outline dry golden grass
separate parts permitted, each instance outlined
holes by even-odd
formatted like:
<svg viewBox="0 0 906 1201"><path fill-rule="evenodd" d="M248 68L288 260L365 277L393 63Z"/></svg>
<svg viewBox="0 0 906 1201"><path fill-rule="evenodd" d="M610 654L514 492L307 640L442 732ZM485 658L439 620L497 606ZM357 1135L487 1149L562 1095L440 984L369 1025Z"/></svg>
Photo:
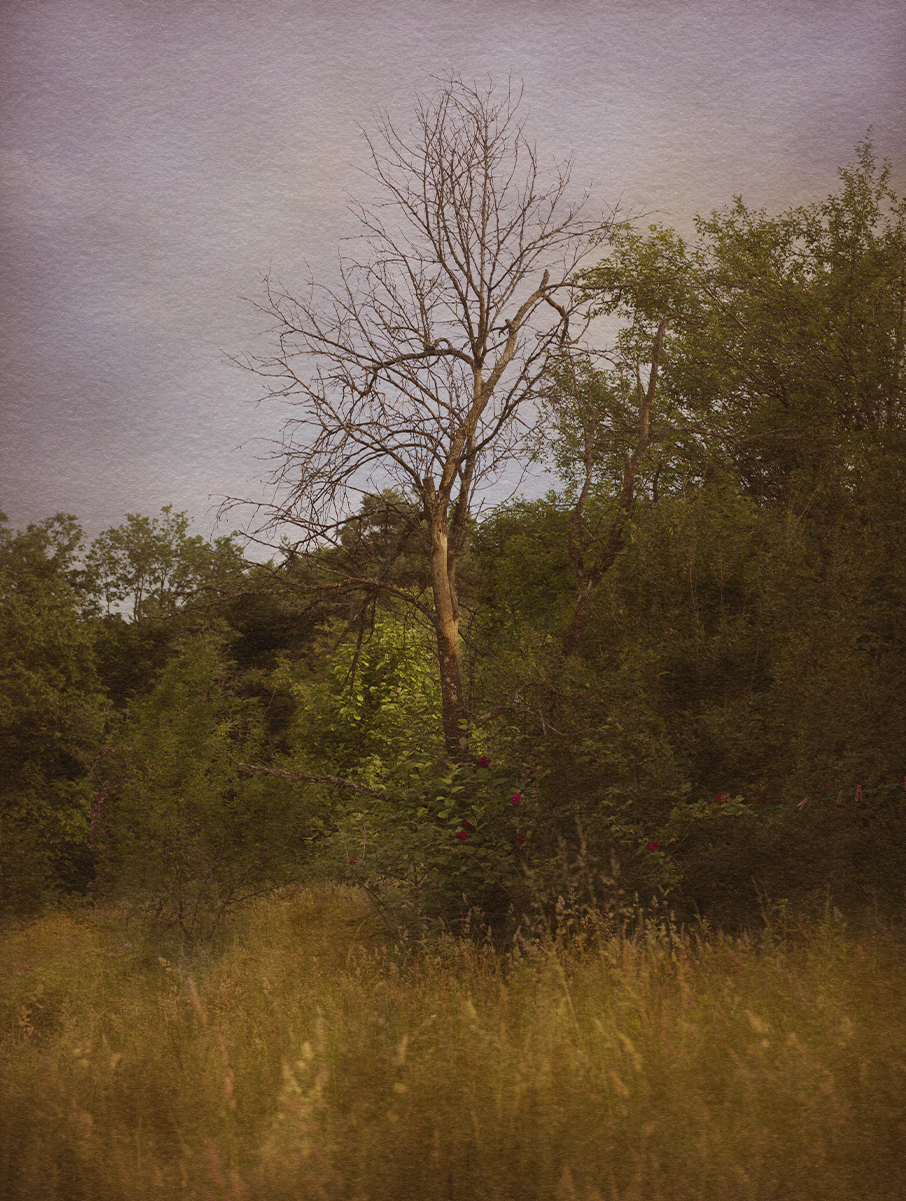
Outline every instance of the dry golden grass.
<svg viewBox="0 0 906 1201"><path fill-rule="evenodd" d="M112 918L53 916L0 939L3 1030L0 1057L0 1196L45 1201L241 1198L265 1201L465 1201L491 1199L571 1201L702 1201L901 1198L906 1177L906 955L883 931L860 942L826 922L790 944L656 934L602 941L595 947L537 945L509 957L453 940L402 960L380 940L361 895L326 886L265 900L236 919L232 946L208 961L180 962L124 944Z"/></svg>

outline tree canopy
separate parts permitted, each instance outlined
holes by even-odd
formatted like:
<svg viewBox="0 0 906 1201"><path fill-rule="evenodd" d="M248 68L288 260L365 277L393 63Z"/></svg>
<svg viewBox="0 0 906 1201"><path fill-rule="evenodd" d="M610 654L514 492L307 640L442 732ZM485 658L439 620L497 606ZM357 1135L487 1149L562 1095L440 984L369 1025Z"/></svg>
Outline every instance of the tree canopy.
<svg viewBox="0 0 906 1201"><path fill-rule="evenodd" d="M134 514L87 545L75 518L62 514L17 533L0 524L0 904L23 913L53 894L94 892L192 940L211 938L228 910L260 889L311 874L360 885L396 935L412 920L466 928L474 915L511 933L530 911L555 921L565 902L607 910L661 890L681 916L744 924L767 895L814 907L827 887L845 903L894 905L904 886L906 545L906 208L866 140L827 199L770 216L739 199L698 221L691 240L663 227L608 222L594 236L565 198L566 170L545 178L517 117L518 96L471 89L453 77L420 106L406 136L384 121L371 145L378 204L361 210L364 253L344 264L341 288L293 295L270 282L264 306L278 323L276 352L250 364L292 409L278 457L270 562L247 562L233 538L203 539L169 506L156 519ZM478 488L523 453L547 464L554 487L479 513ZM576 333L605 316L614 335L604 348Z"/></svg>

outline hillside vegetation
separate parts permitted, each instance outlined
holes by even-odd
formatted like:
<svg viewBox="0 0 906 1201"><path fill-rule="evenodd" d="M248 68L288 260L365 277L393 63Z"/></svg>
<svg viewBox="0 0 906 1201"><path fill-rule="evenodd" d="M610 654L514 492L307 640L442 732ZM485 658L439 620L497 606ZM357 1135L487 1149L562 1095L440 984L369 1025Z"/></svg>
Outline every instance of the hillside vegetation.
<svg viewBox="0 0 906 1201"><path fill-rule="evenodd" d="M320 441L289 440L278 528L291 531L266 564L245 559L236 535L206 542L170 505L156 518L132 514L88 544L75 516L60 513L19 532L0 522L0 1193L29 1201L153 1198L638 1201L895 1199L906 1175L903 911L906 878L906 207L866 141L827 200L769 217L739 201L698 221L695 237L612 222L591 237L599 262L554 284L547 270L517 312L549 320L504 403L491 394L516 358L520 322L483 322L468 353L426 311L380 328L416 347L402 356L327 337L311 312L271 292L280 318L299 317L271 364L278 391L322 420ZM521 452L550 469L552 490L478 514L472 484ZM449 112L506 132L515 113L451 80ZM387 447L376 442L391 409L399 468L351 503L346 491ZM607 354L580 353L565 335L580 307L616 331ZM539 264L520 224L458 222L447 230L515 232L527 279ZM453 194L465 205L481 194L457 164L478 145L457 127ZM340 452L368 405L370 432L351 467ZM530 190L517 193L556 245L562 231ZM332 375L298 375L319 348L343 359ZM380 292L405 260L388 252L369 279ZM409 190L407 204L446 204L447 191ZM425 264L408 282L432 301L435 277ZM518 302L491 270L504 315Z"/></svg>
<svg viewBox="0 0 906 1201"><path fill-rule="evenodd" d="M368 1198L372 1201L618 1199L828 1201L899 1198L906 1165L906 1037L901 1012L906 969L903 945L879 925L849 934L835 914L792 930L779 916L758 935L733 938L645 922L622 934L585 919L559 938L522 939L507 955L475 940L449 939L403 950L378 932L367 897L341 885L287 891L246 908L219 955L186 960L141 941L129 944L113 914L46 918L0 941L3 1029L0 1142L0 1191L10 1199L114 1201L151 1198Z"/></svg>

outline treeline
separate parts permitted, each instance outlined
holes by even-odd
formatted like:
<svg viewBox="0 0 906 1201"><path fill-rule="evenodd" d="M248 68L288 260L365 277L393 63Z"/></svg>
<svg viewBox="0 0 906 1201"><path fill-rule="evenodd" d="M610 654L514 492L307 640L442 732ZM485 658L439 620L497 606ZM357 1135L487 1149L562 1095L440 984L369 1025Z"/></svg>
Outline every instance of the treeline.
<svg viewBox="0 0 906 1201"><path fill-rule="evenodd" d="M555 920L560 898L615 910L661 896L683 916L744 924L765 904L898 906L906 886L906 400L906 211L866 143L826 201L771 217L737 202L699 222L691 243L662 228L613 227L601 262L575 277L590 312L620 324L611 359L553 355L536 392L545 416L534 447L558 484L543 500L516 500L479 521L470 516L456 568L464 709L461 752L451 749L432 613L431 513L403 488L368 495L331 542L303 551L288 542L269 564L248 563L234 538L204 541L169 507L155 520L134 515L87 546L75 518L62 514L20 532L0 529L0 903L7 914L28 914L57 895L90 896L132 904L148 919L205 940L242 899L295 878L330 877L362 884L393 931L414 919L458 924L477 915L503 929L533 915Z"/></svg>

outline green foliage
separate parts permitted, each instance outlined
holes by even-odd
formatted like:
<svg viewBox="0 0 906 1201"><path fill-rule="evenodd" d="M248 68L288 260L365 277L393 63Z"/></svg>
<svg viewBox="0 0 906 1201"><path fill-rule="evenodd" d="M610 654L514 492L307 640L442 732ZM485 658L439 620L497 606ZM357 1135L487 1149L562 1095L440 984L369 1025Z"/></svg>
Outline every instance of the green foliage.
<svg viewBox="0 0 906 1201"><path fill-rule="evenodd" d="M220 537L212 542L188 534L189 518L166 505L159 519L129 514L125 523L102 533L89 547L79 574L80 585L86 597L86 610L95 620L97 668L115 706L121 710L131 698L145 694L154 686L177 640L192 631L216 627L224 620L234 593L246 586L244 557L231 537Z"/></svg>
<svg viewBox="0 0 906 1201"><path fill-rule="evenodd" d="M495 639L495 653L501 653L507 644L519 643L521 635L530 629L539 641L559 630L567 618L572 584L572 569L566 551L566 505L553 491L535 501L517 500L491 513L477 528L470 550L480 578L476 599L478 617L471 632L473 639L486 638L493 630Z"/></svg>
<svg viewBox="0 0 906 1201"><path fill-rule="evenodd" d="M656 329L639 328L638 312L632 312L633 321L618 333L610 367L601 370L590 358L557 360L549 367L543 399L546 417L536 451L563 483L563 499L573 506L583 492L591 543L597 541L597 530L611 523L619 506L627 503L623 484L626 464L631 460L640 438L639 420L641 396L648 390L641 377L650 369ZM631 509L644 511L662 495L675 495L705 473L710 444L718 430L715 424L701 419L692 424L681 403L663 387L655 387L648 416L650 444L638 455Z"/></svg>
<svg viewBox="0 0 906 1201"><path fill-rule="evenodd" d="M785 511L757 505L738 490L716 484L661 503L603 583L596 599L596 615L572 663L553 677L550 656L509 657L504 677L499 652L479 675L481 705L498 714L487 725L516 747L533 748L544 765L535 838L540 864L555 865L560 842L606 869L612 855L620 861L623 886L631 890L671 884L677 904L713 914L719 921L743 921L758 908L758 888L769 894L803 898L828 885L860 904L871 894L891 906L905 883L904 799L894 789L878 793L862 808L852 803L856 783L875 788L903 778L906 719L899 701L906 679L906 654L901 627L891 615L906 603L906 576L900 558L889 558L870 526L854 516L830 535ZM495 547L493 578L497 592L487 644L494 648L496 612L521 614L505 636L527 646L535 613L543 607L545 572L519 578L524 544L514 536ZM848 802L746 816L749 810L842 791ZM550 573L558 571L558 548L552 547ZM517 592L508 606L510 581Z"/></svg>
<svg viewBox="0 0 906 1201"><path fill-rule="evenodd" d="M903 349L906 210L866 142L827 201L770 218L737 203L699 223L693 245L657 226L644 235L625 225L610 232L607 258L582 276L595 312L622 321L608 373L581 362L558 364L550 379L549 457L565 486L562 495L499 513L476 538L476 559L486 568L485 591L474 642L486 657L476 673L476 699L514 746L537 748L546 769L538 807L546 862L553 865L558 843L601 863L616 853L632 885L674 884L688 903L733 921L754 910L757 886L796 897L844 880L853 896L894 895L903 887L904 807L891 792L863 811L825 809L791 826L788 813L743 816L744 810L903 778L906 731L900 698L906 678L906 580L900 550L906 537ZM610 568L595 580L587 566L621 505L620 470L631 454L640 369L663 320L668 323L641 485ZM593 613L567 665L555 651L565 612L593 592Z"/></svg>
<svg viewBox="0 0 906 1201"><path fill-rule="evenodd" d="M503 507L469 530L458 564L470 754L458 757L455 725L443 735L435 633L417 622L428 589L424 512L396 490L370 495L309 554L286 544L280 564L246 565L231 538L205 543L170 506L156 520L134 515L96 540L80 563L81 530L64 514L17 534L0 527L0 906L35 908L51 887L75 889L88 877L89 764L104 740L105 688L117 714L96 765L95 837L100 893L203 941L242 898L304 869L362 886L396 936L423 921L457 926L479 911L499 927L538 906L549 916L582 893L589 908L668 889L682 912L744 924L764 894L804 902L830 884L846 902L894 904L906 883L906 801L887 785L904 777L906 657L906 354L906 209L866 141L828 200L772 217L736 202L700 220L690 243L663 227L611 229L603 261L580 277L593 311L619 325L606 370L583 358L553 360L539 395L549 414L544 453L562 490ZM666 321L657 387L642 385ZM794 802L841 792L841 802L789 809Z"/></svg>
<svg viewBox="0 0 906 1201"><path fill-rule="evenodd" d="M245 566L241 552L230 536L219 537L211 544L198 535L188 536L189 520L184 513L172 513L172 506L164 506L160 519L128 514L125 524L105 531L92 544L85 558L84 578L86 587L101 610L108 616L125 608L134 622L170 615L188 599L203 591L211 592L236 578Z"/></svg>
<svg viewBox="0 0 906 1201"><path fill-rule="evenodd" d="M317 682L295 681L290 687L299 705L290 736L293 751L284 764L297 772L329 771L360 785L365 791L318 786L323 797L321 813L312 823L319 833L315 841L321 871L364 887L395 935L422 921L462 922L473 908L500 919L512 903L523 878L521 850L531 831L530 790L520 791L520 767L515 763L479 766L477 762L449 762L444 754L434 656L429 635L390 614L376 621L370 639L342 644Z"/></svg>
<svg viewBox="0 0 906 1201"><path fill-rule="evenodd" d="M423 513L417 504L396 489L387 489L379 494L365 494L358 512L343 522L336 543L321 555L322 566L336 578L346 576L356 579L381 579L414 597L426 594L430 587L430 545Z"/></svg>
<svg viewBox="0 0 906 1201"><path fill-rule="evenodd" d="M98 786L92 828L97 874L94 891L103 901L125 902L135 914L161 928L175 928L190 942L211 940L226 912L246 898L298 874L303 855L306 816L291 787L260 776L249 778L240 766L244 755L254 758L261 744L261 717L256 703L232 696L222 637L208 633L185 642L166 667L156 688L146 697L133 702L114 739L98 756L93 773Z"/></svg>
<svg viewBox="0 0 906 1201"><path fill-rule="evenodd" d="M623 340L646 342L662 318L669 317L662 382L667 404L705 432L713 456L730 463L746 492L762 500L794 501L800 509L847 490L868 445L902 451L903 418L906 413L903 358L906 232L906 203L891 191L889 163L878 165L869 140L857 146L857 161L840 170L841 188L826 200L772 217L748 208L739 197L730 208L697 219L697 239L690 247L672 231L652 225L647 238L625 225L616 230L606 259L582 275L596 310L624 319Z"/></svg>
<svg viewBox="0 0 906 1201"><path fill-rule="evenodd" d="M318 597L307 594L308 580L295 564L285 563L278 569L272 563L250 565L240 586L224 600L218 611L235 636L231 649L237 663L244 672L263 677L269 676L284 658L298 664L309 661L317 647L319 631L334 618L335 606Z"/></svg>
<svg viewBox="0 0 906 1201"><path fill-rule="evenodd" d="M357 638L346 640L328 658L321 678L295 677L288 662L275 680L288 681L298 708L288 737L298 764L331 763L335 774L347 775L365 784L380 782L385 772L410 760L430 761L441 754L439 698L436 663L430 634L412 623L391 614L377 618L368 635L361 627Z"/></svg>
<svg viewBox="0 0 906 1201"><path fill-rule="evenodd" d="M486 756L475 763L450 765L443 774L432 764L407 763L406 768L388 774L381 798L337 802L323 823L323 863L343 864L339 877L366 890L394 938L425 929L425 925L459 929L475 916L502 929L512 911L521 912L527 903L526 866L534 820L535 783L530 774L521 791L513 787L518 775L514 764L491 765Z"/></svg>
<svg viewBox="0 0 906 1201"><path fill-rule="evenodd" d="M380 794L366 799L337 789L320 824L319 850L323 869L332 874L349 875L348 867L369 886L372 897L385 912L396 908L401 889L421 887L428 869L425 858L433 831L417 815L426 781L430 781L442 751L435 661L426 632L391 615L376 620L368 638L360 627L358 639L344 642L328 660L320 680L294 681L289 687L297 703L296 716L289 733L293 767L311 772L330 764L330 770ZM287 664L283 673L292 678Z"/></svg>
<svg viewBox="0 0 906 1201"><path fill-rule="evenodd" d="M35 908L53 890L83 888L89 873L88 830L91 791L84 774L104 724L106 707L94 664L92 632L80 618L80 597L72 586L81 531L71 516L60 514L17 534L10 530L0 514L0 884L0 912L20 912Z"/></svg>

